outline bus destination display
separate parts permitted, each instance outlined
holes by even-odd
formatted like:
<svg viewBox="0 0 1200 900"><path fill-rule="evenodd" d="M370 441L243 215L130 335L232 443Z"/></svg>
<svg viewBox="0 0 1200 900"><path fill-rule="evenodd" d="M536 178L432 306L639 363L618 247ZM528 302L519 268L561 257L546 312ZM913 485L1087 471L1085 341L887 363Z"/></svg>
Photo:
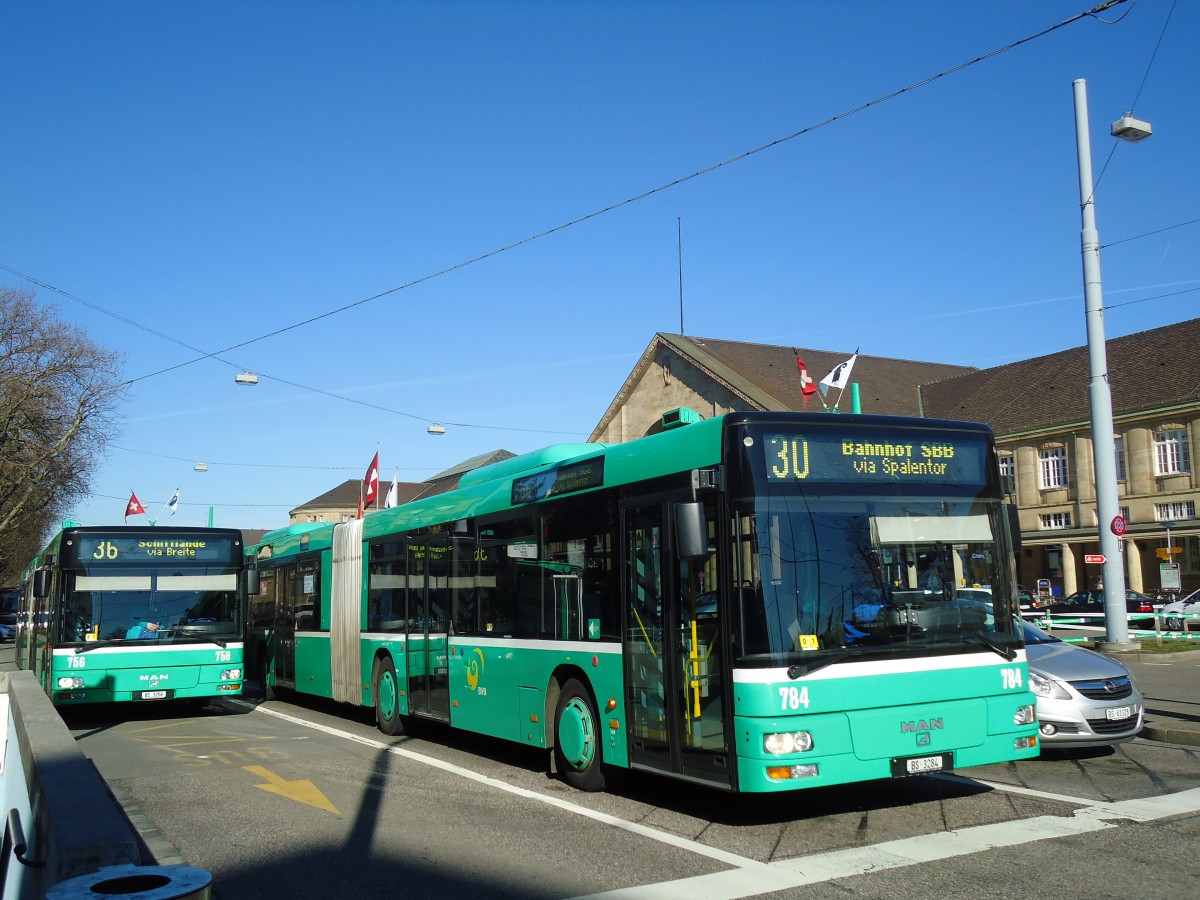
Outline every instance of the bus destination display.
<svg viewBox="0 0 1200 900"><path fill-rule="evenodd" d="M158 538L147 536L130 537L126 535L90 535L77 537L77 559L80 564L126 564L195 561L226 561L237 558L239 549L230 538L193 535Z"/></svg>
<svg viewBox="0 0 1200 900"><path fill-rule="evenodd" d="M763 434L763 449L766 479L770 482L821 481L888 483L905 482L978 485L986 482L985 468L986 450L983 440L970 436L859 435L854 437L832 433Z"/></svg>
<svg viewBox="0 0 1200 900"><path fill-rule="evenodd" d="M511 501L513 505L531 502L549 497L598 487L603 485L604 457L598 457L564 465L537 474L514 479L512 484Z"/></svg>

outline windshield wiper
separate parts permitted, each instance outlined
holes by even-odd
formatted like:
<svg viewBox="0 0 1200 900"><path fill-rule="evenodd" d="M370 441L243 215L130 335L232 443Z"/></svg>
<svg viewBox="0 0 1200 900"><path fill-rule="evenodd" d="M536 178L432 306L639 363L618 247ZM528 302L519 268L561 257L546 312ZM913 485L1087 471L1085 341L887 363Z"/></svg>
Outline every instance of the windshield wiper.
<svg viewBox="0 0 1200 900"><path fill-rule="evenodd" d="M175 632L176 637L184 637L197 639L210 642L222 648L227 646L226 640L214 637L204 632L200 631L186 630L180 627L176 627Z"/></svg>
<svg viewBox="0 0 1200 900"><path fill-rule="evenodd" d="M116 644L122 643L130 639L122 638L114 638L101 641L90 641L74 648L74 653L79 654L84 653L101 647L112 646Z"/></svg>
<svg viewBox="0 0 1200 900"><path fill-rule="evenodd" d="M802 663L790 665L787 669L787 674L790 679L794 680L835 663L846 656L842 654L837 654L814 659L810 661Z"/></svg>
<svg viewBox="0 0 1200 900"><path fill-rule="evenodd" d="M963 636L965 640L969 640L974 639L986 647L1009 661L1015 660L1017 654L1015 649L1008 645L1001 644L982 632L973 632Z"/></svg>

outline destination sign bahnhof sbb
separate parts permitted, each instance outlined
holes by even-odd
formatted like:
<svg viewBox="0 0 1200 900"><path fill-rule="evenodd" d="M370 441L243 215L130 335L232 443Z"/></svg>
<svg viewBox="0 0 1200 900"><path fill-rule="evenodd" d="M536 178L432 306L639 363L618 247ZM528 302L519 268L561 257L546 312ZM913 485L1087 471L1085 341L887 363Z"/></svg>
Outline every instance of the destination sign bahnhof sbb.
<svg viewBox="0 0 1200 900"><path fill-rule="evenodd" d="M810 481L865 482L879 483L912 482L950 484L981 484L986 482L985 471L986 445L981 437L970 435L924 436L909 439L902 435L854 436L824 432L820 433L763 434L763 450L767 481L773 482Z"/></svg>

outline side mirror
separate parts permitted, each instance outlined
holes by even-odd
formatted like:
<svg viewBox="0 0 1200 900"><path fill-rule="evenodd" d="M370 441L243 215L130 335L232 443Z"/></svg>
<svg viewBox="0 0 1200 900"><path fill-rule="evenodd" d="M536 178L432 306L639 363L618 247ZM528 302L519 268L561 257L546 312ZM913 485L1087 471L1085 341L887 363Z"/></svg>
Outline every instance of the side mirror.
<svg viewBox="0 0 1200 900"><path fill-rule="evenodd" d="M698 501L675 503L676 550L679 557L686 559L705 558L708 554L707 525L704 513L704 504Z"/></svg>
<svg viewBox="0 0 1200 900"><path fill-rule="evenodd" d="M245 576L246 596L249 597L258 595L260 591L260 580L258 568L249 568L245 570Z"/></svg>
<svg viewBox="0 0 1200 900"><path fill-rule="evenodd" d="M49 596L51 592L51 571L48 569L39 569L34 572L33 587L33 593L36 598L43 599Z"/></svg>

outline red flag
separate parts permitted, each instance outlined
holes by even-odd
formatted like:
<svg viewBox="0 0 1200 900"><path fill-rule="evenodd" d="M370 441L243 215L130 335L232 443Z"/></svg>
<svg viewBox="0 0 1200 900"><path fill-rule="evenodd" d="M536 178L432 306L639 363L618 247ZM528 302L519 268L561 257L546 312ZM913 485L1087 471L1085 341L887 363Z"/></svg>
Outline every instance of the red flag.
<svg viewBox="0 0 1200 900"><path fill-rule="evenodd" d="M376 499L378 494L379 474L379 453L378 449L364 477L365 486L363 498L363 507L369 507Z"/></svg>
<svg viewBox="0 0 1200 900"><path fill-rule="evenodd" d="M818 387L807 371L806 367L799 355L796 352L796 361L801 383L802 399L804 408L806 408L808 399L818 391Z"/></svg>
<svg viewBox="0 0 1200 900"><path fill-rule="evenodd" d="M131 496L125 512L125 519L126 523L129 515L145 514L145 509L137 498L135 493L131 492Z"/></svg>

